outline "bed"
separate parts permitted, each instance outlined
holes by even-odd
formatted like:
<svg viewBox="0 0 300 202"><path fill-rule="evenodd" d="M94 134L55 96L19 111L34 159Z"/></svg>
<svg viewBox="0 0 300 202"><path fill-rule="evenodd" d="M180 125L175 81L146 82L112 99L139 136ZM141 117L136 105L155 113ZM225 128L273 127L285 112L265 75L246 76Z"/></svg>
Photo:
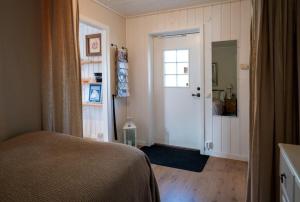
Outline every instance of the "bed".
<svg viewBox="0 0 300 202"><path fill-rule="evenodd" d="M101 143L82 139L63 134L47 132L37 132L24 134L6 141L0 144L0 202L9 201L23 201L40 202L49 201L54 202L58 201L77 202L92 201L107 202L156 202L160 201L158 187L148 159L142 152L137 149L123 145L111 143Z"/></svg>

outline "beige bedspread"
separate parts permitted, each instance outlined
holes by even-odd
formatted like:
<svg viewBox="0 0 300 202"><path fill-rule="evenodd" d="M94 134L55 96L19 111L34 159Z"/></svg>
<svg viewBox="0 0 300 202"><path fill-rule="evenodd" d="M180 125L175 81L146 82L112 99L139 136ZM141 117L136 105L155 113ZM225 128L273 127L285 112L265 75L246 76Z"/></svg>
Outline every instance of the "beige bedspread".
<svg viewBox="0 0 300 202"><path fill-rule="evenodd" d="M47 201L54 202L58 201L75 202L79 201L120 202L155 202L160 201L157 184L148 160L142 152L136 149L119 144L103 143L88 141L62 134L58 134L47 132L36 132L22 135L2 143L0 143L0 201L19 201L42 202Z"/></svg>

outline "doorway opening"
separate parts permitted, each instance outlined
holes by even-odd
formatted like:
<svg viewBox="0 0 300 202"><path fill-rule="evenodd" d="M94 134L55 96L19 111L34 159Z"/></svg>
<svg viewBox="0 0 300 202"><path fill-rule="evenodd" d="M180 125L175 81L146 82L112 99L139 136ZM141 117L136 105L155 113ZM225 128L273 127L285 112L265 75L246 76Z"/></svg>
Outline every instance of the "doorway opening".
<svg viewBox="0 0 300 202"><path fill-rule="evenodd" d="M154 133L153 142L163 144L200 150L201 153L204 153L204 138L205 140L204 127L204 76L203 48L202 33L194 32L195 33L166 34L153 37L153 60L152 71L153 93L152 97L153 103L153 113L152 118L154 127L153 135Z"/></svg>
<svg viewBox="0 0 300 202"><path fill-rule="evenodd" d="M109 141L108 126L108 108L109 99L108 95L109 79L108 73L107 52L106 31L99 27L92 25L85 21L80 21L79 34L81 64L82 100L83 128L83 137L93 139L99 141Z"/></svg>

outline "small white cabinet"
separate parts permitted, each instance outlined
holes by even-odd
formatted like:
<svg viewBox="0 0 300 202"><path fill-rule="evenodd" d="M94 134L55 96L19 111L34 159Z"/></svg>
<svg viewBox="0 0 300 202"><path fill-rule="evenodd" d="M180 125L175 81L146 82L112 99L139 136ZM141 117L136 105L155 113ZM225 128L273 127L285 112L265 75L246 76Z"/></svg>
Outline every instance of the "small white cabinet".
<svg viewBox="0 0 300 202"><path fill-rule="evenodd" d="M280 181L280 194L281 202L300 202L300 146L298 145L279 144L280 150L280 171L279 175Z"/></svg>

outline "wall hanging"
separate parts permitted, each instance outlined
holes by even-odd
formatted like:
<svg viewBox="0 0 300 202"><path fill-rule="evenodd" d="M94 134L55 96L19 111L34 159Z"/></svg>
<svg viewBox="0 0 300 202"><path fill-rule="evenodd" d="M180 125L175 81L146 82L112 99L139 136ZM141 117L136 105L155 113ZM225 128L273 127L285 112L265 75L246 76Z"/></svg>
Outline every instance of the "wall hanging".
<svg viewBox="0 0 300 202"><path fill-rule="evenodd" d="M117 140L118 139L116 123L115 106L115 98L117 97L122 98L127 97L131 94L129 94L128 77L128 52L127 48L123 47L120 50L117 45L113 44L110 45L114 48L115 48L116 72L116 94L113 94L113 110L114 132L115 140Z"/></svg>
<svg viewBox="0 0 300 202"><path fill-rule="evenodd" d="M89 95L89 102L102 103L102 84L98 83L100 84L96 83L98 84L90 84Z"/></svg>
<svg viewBox="0 0 300 202"><path fill-rule="evenodd" d="M92 34L90 35L86 35L86 56L100 56L102 55L101 44L101 34Z"/></svg>
<svg viewBox="0 0 300 202"><path fill-rule="evenodd" d="M122 47L122 49L120 49L116 48L116 96L119 97L127 97L129 96L128 77L128 52L126 48Z"/></svg>

